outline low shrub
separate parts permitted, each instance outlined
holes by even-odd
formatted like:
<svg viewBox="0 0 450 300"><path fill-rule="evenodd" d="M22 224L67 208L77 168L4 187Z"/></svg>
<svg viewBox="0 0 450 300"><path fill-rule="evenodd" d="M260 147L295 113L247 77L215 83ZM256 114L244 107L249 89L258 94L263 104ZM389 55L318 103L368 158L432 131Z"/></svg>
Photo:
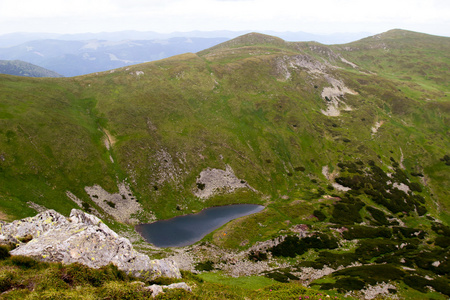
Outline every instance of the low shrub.
<svg viewBox="0 0 450 300"><path fill-rule="evenodd" d="M426 232L419 229L404 227L393 227L393 233L399 238L417 238L422 239L425 237L426 233Z"/></svg>
<svg viewBox="0 0 450 300"><path fill-rule="evenodd" d="M364 288L365 284L363 281L356 278L350 277L345 277L337 280L333 285L333 287L337 289L341 293L354 290L360 290Z"/></svg>
<svg viewBox="0 0 450 300"><path fill-rule="evenodd" d="M268 259L267 253L259 251L251 251L249 254L248 259L252 261L264 261Z"/></svg>
<svg viewBox="0 0 450 300"><path fill-rule="evenodd" d="M330 267L335 269L339 267L340 266L346 266L350 265L356 261L358 261L359 257L357 254L353 253L333 253L326 251L322 251L319 253L319 257L314 261L314 263L310 265L316 269L321 269L326 265Z"/></svg>
<svg viewBox="0 0 450 300"><path fill-rule="evenodd" d="M17 266L23 269L28 269L36 267L39 265L39 262L38 262L34 259L30 257L24 256L12 256L11 259L12 264Z"/></svg>
<svg viewBox="0 0 450 300"><path fill-rule="evenodd" d="M8 248L5 246L0 246L0 260L3 260L10 257L10 254Z"/></svg>
<svg viewBox="0 0 450 300"><path fill-rule="evenodd" d="M301 254L305 253L307 249L303 243L301 243L299 238L295 236L287 236L284 241L277 245L271 248L269 251L271 251L273 256L277 257L281 256L286 257L294 257Z"/></svg>
<svg viewBox="0 0 450 300"><path fill-rule="evenodd" d="M155 297L156 300L182 300L189 299L192 297L192 293L189 292L183 289L178 289L180 288L176 289L168 289L163 293L160 294Z"/></svg>
<svg viewBox="0 0 450 300"><path fill-rule="evenodd" d="M363 221L361 216L358 212L366 205L362 201L357 198L354 198L350 196L346 195L341 201L335 204L330 221L330 222L338 224L347 225L351 225L356 223L360 223Z"/></svg>
<svg viewBox="0 0 450 300"><path fill-rule="evenodd" d="M284 241L268 250L272 252L272 256L294 257L298 255L302 255L304 253L309 249L334 249L338 247L338 243L337 239L331 236L331 237L325 234L318 234L311 237L306 237L301 239L295 236L290 236L286 237Z"/></svg>
<svg viewBox="0 0 450 300"><path fill-rule="evenodd" d="M115 265L111 264L104 266L98 269L93 269L79 263L75 263L64 266L62 266L59 271L60 273L60 278L65 282L72 286L87 285L98 287L102 286L105 282L110 281L124 281L128 279L128 275L127 275L122 271L118 269Z"/></svg>
<svg viewBox="0 0 450 300"><path fill-rule="evenodd" d="M322 221L326 220L326 216L322 211L318 210L314 210L313 213L313 214L318 220L318 221L322 222Z"/></svg>
<svg viewBox="0 0 450 300"><path fill-rule="evenodd" d="M286 283L290 281L291 280L298 280L299 278L288 272L272 271L274 272L267 273L265 276L272 279L277 280L275 281Z"/></svg>
<svg viewBox="0 0 450 300"><path fill-rule="evenodd" d="M398 243L389 239L368 239L359 241L358 246L354 253L358 255L360 261L363 262L371 259L375 257L378 257L385 254L395 252L397 249Z"/></svg>
<svg viewBox="0 0 450 300"><path fill-rule="evenodd" d="M208 260L208 261L197 263L195 267L195 270L200 271L211 271L215 269L214 267L214 263L213 262Z"/></svg>
<svg viewBox="0 0 450 300"><path fill-rule="evenodd" d="M366 206L365 209L370 213L372 217L375 221L371 223L374 223L374 225L389 225L389 221L386 216L384 212L380 210L370 206Z"/></svg>
<svg viewBox="0 0 450 300"><path fill-rule="evenodd" d="M0 293L2 293L10 289L11 289L13 281L14 278L12 274L8 272L1 272L0 275Z"/></svg>
<svg viewBox="0 0 450 300"><path fill-rule="evenodd" d="M392 232L390 228L386 227L371 227L355 225L350 227L349 226L348 230L343 232L343 237L346 239L350 240L354 239L373 238L380 238L378 237L388 238L392 237Z"/></svg>
<svg viewBox="0 0 450 300"><path fill-rule="evenodd" d="M138 285L130 283L127 283L112 281L104 284L100 289L98 295L97 295L99 299L122 300L132 300L149 299L151 296L151 292L143 289Z"/></svg>
<svg viewBox="0 0 450 300"><path fill-rule="evenodd" d="M333 273L333 276L343 276L358 277L363 281L372 285L383 282L393 281L402 279L405 275L405 272L399 269L392 265L388 264L380 264L378 265L365 265L356 267L352 267L337 271Z"/></svg>
<svg viewBox="0 0 450 300"><path fill-rule="evenodd" d="M450 237L446 236L438 236L435 240L435 245L440 246L438 247L446 248L450 247Z"/></svg>
<svg viewBox="0 0 450 300"><path fill-rule="evenodd" d="M33 236L29 234L27 235L26 235L20 238L18 238L19 241L23 243L27 243L33 239Z"/></svg>
<svg viewBox="0 0 450 300"><path fill-rule="evenodd" d="M426 293L428 290L427 286L429 285L429 280L426 279L422 277L414 275L415 276L408 276L403 279L403 282L410 287L423 293Z"/></svg>

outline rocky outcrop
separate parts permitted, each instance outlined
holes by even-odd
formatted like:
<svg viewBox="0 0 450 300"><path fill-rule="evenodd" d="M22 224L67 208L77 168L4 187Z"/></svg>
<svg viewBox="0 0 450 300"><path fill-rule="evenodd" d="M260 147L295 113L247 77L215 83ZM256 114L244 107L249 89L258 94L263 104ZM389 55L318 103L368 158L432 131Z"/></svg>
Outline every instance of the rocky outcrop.
<svg viewBox="0 0 450 300"><path fill-rule="evenodd" d="M176 264L171 260L150 260L149 257L134 250L129 240L118 235L113 231L98 218L92 215L85 213L80 210L73 209L68 219L53 210L46 211L33 217L20 220L7 224L0 224L0 242L17 242L25 237L32 238L28 243L19 243L17 248L11 251L11 255L26 255L44 261L56 261L66 263L73 263L77 262L91 267L96 268L112 263L122 270L137 277L145 279L152 279L163 276L168 277L180 278L181 274Z"/></svg>
<svg viewBox="0 0 450 300"><path fill-rule="evenodd" d="M95 185L91 187L85 187L85 190L90 197L92 201L96 203L102 210L119 222L135 225L141 222L139 220L148 222L156 220L152 214L144 211L141 205L133 195L128 185L123 182L118 184L119 193L110 193L105 190L99 185Z"/></svg>
<svg viewBox="0 0 450 300"><path fill-rule="evenodd" d="M201 199L207 199L212 196L219 193L231 193L238 189L243 188L247 188L255 192L258 192L253 188L244 180L237 178L232 168L228 164L225 170L218 169L208 168L202 171L196 181L197 187L194 191L194 195Z"/></svg>
<svg viewBox="0 0 450 300"><path fill-rule="evenodd" d="M190 287L184 282L179 282L181 283L175 283L168 285L161 286L159 285L154 285L156 284L146 287L143 288L147 290L148 290L152 292L152 296L153 298L162 293L164 289L183 289L190 292L192 291Z"/></svg>

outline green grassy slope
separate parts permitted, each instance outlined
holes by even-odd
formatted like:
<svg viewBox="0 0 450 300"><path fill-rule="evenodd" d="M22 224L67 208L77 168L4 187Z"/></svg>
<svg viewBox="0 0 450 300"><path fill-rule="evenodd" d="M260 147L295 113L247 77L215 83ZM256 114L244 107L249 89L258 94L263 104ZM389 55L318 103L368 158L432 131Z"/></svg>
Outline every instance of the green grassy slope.
<svg viewBox="0 0 450 300"><path fill-rule="evenodd" d="M183 55L164 60L103 73L64 79L27 79L4 76L0 80L2 95L0 110L2 158L1 165L4 182L0 196L6 200L20 203L32 201L67 212L73 204L63 200L67 189L87 200L83 187L97 184L113 192L116 181L126 179L145 207L155 211L158 217L169 217L178 213L175 208L178 202L194 210L216 202L200 203L192 194L198 173L208 167L225 169L226 164L230 165L238 177L244 179L260 193L251 193L217 201L234 202L258 202L263 194L275 201L282 195L307 199L312 189L329 185L321 172L324 165L334 170L338 162L359 159L365 161L376 159L387 167L391 157L398 161L402 158L407 172L421 172L425 174L427 199L431 202L441 202L447 212L448 182L443 179L447 170L440 160L448 152L449 104L448 100L448 39L400 31L394 31L346 45L327 47L313 43L286 43L281 40L253 33L200 53ZM324 74L314 74L301 65L289 65L295 57L326 66L326 74L343 82L358 94L345 94L342 98L354 110L344 111L337 117L328 117L321 113L328 102L321 97L322 90L329 85ZM402 55L414 57L428 67L430 76L419 74L417 64L410 65L397 58ZM17 217L27 214L13 205L2 204L6 213ZM109 131L116 141L109 151L104 144L105 130ZM375 135L371 130L375 123L383 121L383 125ZM341 56L359 67L355 69L342 61ZM378 49L378 45L386 45L393 50Z"/></svg>

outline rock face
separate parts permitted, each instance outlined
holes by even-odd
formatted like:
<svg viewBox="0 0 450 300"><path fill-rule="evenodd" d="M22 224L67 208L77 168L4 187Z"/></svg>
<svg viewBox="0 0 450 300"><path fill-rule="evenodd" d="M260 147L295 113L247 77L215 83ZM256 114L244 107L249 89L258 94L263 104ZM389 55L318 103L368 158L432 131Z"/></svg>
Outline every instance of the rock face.
<svg viewBox="0 0 450 300"><path fill-rule="evenodd" d="M0 224L0 242L13 242L25 237L33 237L27 244L21 244L9 253L13 255L21 255L30 256L43 261L56 261L66 263L72 263L77 262L91 267L96 268L112 263L125 272L144 279L152 279L163 276L168 277L181 278L180 270L172 260L150 260L149 257L134 250L129 240L118 235L113 231L98 218L92 215L85 213L80 210L73 209L68 219L52 209L32 217L6 224Z"/></svg>

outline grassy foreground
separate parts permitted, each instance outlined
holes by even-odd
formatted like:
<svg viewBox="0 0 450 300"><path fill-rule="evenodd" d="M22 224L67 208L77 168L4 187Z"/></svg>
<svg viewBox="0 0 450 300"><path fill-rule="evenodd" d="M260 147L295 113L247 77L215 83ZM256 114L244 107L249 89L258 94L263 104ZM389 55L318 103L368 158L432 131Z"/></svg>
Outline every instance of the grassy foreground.
<svg viewBox="0 0 450 300"><path fill-rule="evenodd" d="M306 288L296 283L277 283L264 277L232 278L223 277L211 273L198 276L188 272L182 272L184 278L178 279L160 278L152 282L142 282L135 278L128 276L112 264L98 269L92 269L80 264L43 263L24 256L9 256L6 248L0 247L0 299L147 299L151 296L151 292L142 288L153 284L166 285L176 282L184 281L193 288L191 293L181 289L166 290L164 294L157 295L156 299L324 299L332 296ZM342 296L333 295L332 299L342 299Z"/></svg>

